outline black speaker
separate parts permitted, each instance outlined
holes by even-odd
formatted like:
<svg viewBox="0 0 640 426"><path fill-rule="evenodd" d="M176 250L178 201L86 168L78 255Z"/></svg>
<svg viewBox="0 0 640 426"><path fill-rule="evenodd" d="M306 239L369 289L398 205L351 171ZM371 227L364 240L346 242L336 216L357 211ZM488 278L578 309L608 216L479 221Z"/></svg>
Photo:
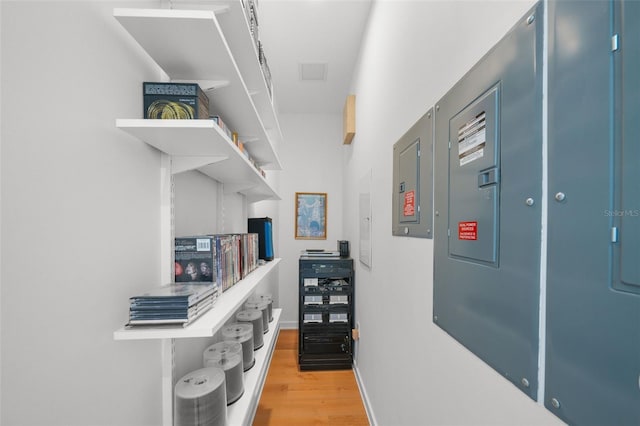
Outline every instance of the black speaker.
<svg viewBox="0 0 640 426"><path fill-rule="evenodd" d="M350 254L349 241L345 240L338 240L338 247L337 247L341 257L349 257Z"/></svg>

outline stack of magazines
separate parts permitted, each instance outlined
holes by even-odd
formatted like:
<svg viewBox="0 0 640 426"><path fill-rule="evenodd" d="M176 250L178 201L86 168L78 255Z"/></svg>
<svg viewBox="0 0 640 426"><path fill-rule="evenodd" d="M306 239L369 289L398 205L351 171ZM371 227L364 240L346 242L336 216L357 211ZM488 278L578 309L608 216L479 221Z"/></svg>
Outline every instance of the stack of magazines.
<svg viewBox="0 0 640 426"><path fill-rule="evenodd" d="M215 283L207 282L196 282L194 283L174 283L164 286L155 288L141 295L130 298L130 316L128 325L180 325L184 326L190 323L207 311L213 306L218 296L218 288Z"/></svg>

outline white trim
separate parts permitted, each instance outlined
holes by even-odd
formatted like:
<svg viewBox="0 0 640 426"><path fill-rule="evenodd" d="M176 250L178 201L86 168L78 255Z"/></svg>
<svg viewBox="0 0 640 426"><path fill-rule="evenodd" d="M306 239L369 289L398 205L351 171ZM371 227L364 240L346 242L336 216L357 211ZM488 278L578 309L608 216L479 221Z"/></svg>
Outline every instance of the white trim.
<svg viewBox="0 0 640 426"><path fill-rule="evenodd" d="M546 342L546 301L547 279L548 213L548 94L548 79L549 65L548 60L549 38L548 34L549 28L549 14L548 9L549 1L545 0L543 11L543 48L542 71L542 170L541 211L541 223L540 266L539 323L538 362L538 386L537 403L544 406L545 386Z"/></svg>
<svg viewBox="0 0 640 426"><path fill-rule="evenodd" d="M281 321L280 329L294 330L297 330L298 328L298 321Z"/></svg>
<svg viewBox="0 0 640 426"><path fill-rule="evenodd" d="M356 362L354 359L353 369L356 380L361 396L368 419L370 425L375 426L378 424L375 418L371 402L366 391L364 384L361 378L360 373Z"/></svg>

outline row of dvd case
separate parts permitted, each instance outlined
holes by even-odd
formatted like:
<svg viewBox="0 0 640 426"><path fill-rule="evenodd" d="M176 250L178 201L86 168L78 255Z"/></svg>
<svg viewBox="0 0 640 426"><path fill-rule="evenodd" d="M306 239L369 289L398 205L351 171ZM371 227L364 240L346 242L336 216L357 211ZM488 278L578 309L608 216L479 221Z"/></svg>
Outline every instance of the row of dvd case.
<svg viewBox="0 0 640 426"><path fill-rule="evenodd" d="M246 16L249 24L250 32L252 36L258 56L259 63L261 67L262 73L268 90L269 96L272 100L273 97L272 90L272 81L271 72L267 62L266 56L264 52L263 45L260 39L259 32L259 27L257 7L257 0L243 0L243 4Z"/></svg>
<svg viewBox="0 0 640 426"><path fill-rule="evenodd" d="M258 267L259 255L259 237L257 233L250 233L246 234L227 234L207 235L175 238L175 282L216 282L220 292L225 291Z"/></svg>

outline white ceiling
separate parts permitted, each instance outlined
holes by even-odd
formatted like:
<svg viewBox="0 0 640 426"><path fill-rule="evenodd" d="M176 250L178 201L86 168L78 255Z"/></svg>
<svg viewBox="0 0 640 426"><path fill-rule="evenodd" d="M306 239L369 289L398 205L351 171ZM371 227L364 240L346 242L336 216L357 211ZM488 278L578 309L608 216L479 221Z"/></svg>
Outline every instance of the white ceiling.
<svg viewBox="0 0 640 426"><path fill-rule="evenodd" d="M259 37L262 42L272 76L275 100L280 113L337 113L341 114L351 81L371 6L372 0L258 0ZM326 81L300 81L299 68L301 63L327 63Z"/></svg>

